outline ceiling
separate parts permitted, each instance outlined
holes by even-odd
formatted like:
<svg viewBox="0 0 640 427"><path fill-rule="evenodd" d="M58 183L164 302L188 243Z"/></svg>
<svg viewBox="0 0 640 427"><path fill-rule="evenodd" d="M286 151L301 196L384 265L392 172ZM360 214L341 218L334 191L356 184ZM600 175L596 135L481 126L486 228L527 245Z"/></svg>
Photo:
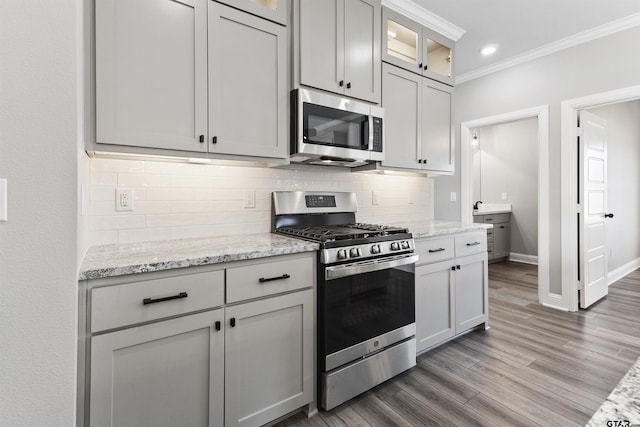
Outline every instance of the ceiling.
<svg viewBox="0 0 640 427"><path fill-rule="evenodd" d="M411 0L417 5L466 31L456 43L455 68L457 80L496 66L539 48L616 21L611 27L616 28L640 25L640 0L538 0L530 1L508 0ZM480 50L487 45L496 45L497 52L490 56L481 55ZM572 39L579 40L580 36Z"/></svg>

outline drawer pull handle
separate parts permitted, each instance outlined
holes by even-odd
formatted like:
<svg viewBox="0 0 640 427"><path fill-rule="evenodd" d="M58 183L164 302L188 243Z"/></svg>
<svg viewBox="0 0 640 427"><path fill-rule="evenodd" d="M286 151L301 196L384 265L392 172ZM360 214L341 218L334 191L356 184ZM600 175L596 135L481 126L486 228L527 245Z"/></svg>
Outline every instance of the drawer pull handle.
<svg viewBox="0 0 640 427"><path fill-rule="evenodd" d="M428 253L434 253L441 252L447 250L444 248L439 248L437 249L429 249Z"/></svg>
<svg viewBox="0 0 640 427"><path fill-rule="evenodd" d="M474 242L470 243L467 243L466 246L475 246L480 245L480 242Z"/></svg>
<svg viewBox="0 0 640 427"><path fill-rule="evenodd" d="M284 274L280 276L268 278L259 278L259 282L262 283L278 280L281 280L290 278L290 275L285 273L286 274Z"/></svg>
<svg viewBox="0 0 640 427"><path fill-rule="evenodd" d="M235 318L231 318L230 321L230 325L231 327L235 327L236 325L236 320Z"/></svg>
<svg viewBox="0 0 640 427"><path fill-rule="evenodd" d="M220 321L216 321L215 324L215 329L216 331L220 331L221 329L221 323Z"/></svg>
<svg viewBox="0 0 640 427"><path fill-rule="evenodd" d="M144 298L143 301L143 305L145 305L162 302L172 300L178 299L187 298L188 296L187 292L180 292L179 294L171 296L154 299L150 298Z"/></svg>

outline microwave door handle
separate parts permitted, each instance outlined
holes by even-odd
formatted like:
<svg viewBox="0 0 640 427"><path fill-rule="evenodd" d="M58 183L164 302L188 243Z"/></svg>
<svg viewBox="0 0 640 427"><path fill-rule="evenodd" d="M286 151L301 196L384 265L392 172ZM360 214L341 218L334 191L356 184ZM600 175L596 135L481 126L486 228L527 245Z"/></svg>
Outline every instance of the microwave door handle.
<svg viewBox="0 0 640 427"><path fill-rule="evenodd" d="M366 118L363 122L363 131L364 135L363 142L363 148L366 148L370 152L373 148L373 121L370 116L366 116Z"/></svg>

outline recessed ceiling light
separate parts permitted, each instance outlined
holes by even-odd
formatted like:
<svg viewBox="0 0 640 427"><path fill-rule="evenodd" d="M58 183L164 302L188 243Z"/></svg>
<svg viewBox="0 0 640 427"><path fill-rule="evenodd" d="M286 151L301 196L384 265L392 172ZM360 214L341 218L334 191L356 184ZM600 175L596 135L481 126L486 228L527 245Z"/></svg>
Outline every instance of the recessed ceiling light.
<svg viewBox="0 0 640 427"><path fill-rule="evenodd" d="M496 50L497 50L495 46L486 46L488 47L484 47L481 51L481 54L486 55L490 55L496 52Z"/></svg>

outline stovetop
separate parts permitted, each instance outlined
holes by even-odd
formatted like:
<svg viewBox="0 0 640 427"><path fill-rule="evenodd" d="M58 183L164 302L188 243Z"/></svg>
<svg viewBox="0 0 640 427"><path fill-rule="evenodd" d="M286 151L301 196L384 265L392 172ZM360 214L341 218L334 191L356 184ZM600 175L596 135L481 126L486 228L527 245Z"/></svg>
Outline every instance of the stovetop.
<svg viewBox="0 0 640 427"><path fill-rule="evenodd" d="M277 232L293 236L307 239L319 242L332 242L345 240L364 239L400 234L404 234L408 233L408 229L400 227L361 223L354 224L334 225L304 226L278 227Z"/></svg>

